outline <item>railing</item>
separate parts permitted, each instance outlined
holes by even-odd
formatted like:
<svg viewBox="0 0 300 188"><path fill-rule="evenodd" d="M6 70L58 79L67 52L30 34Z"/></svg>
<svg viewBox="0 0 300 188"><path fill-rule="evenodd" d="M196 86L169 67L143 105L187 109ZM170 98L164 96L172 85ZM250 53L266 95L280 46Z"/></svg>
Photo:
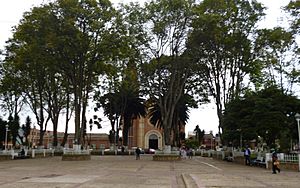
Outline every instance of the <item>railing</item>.
<svg viewBox="0 0 300 188"><path fill-rule="evenodd" d="M31 158L35 158L37 156L44 156L42 157L50 156L54 156L54 151L56 150L52 149L29 149L31 150L26 149L24 150L25 152L25 156L30 156ZM0 155L7 155L11 156L11 159L14 159L19 156L19 155L21 151L20 149L13 149L9 150L4 151L6 150L4 150L0 152Z"/></svg>
<svg viewBox="0 0 300 188"><path fill-rule="evenodd" d="M298 163L299 160L298 157L300 155L296 154L284 154L284 157L283 161L285 162Z"/></svg>

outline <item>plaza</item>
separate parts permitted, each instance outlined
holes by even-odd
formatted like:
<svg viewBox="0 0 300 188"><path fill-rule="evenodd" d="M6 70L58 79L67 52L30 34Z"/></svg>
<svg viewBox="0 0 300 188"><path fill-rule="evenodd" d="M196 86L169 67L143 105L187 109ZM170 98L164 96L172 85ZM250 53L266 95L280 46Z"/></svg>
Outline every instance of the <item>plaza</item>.
<svg viewBox="0 0 300 188"><path fill-rule="evenodd" d="M21 187L42 188L74 188L108 188L112 187L116 188L145 187L169 188L222 187L285 187L294 188L299 187L300 181L300 173L293 171L283 171L279 174L272 174L271 171L264 168L246 166L230 162L223 161L210 158L197 156L192 159L187 159L179 161L152 161L152 155L141 155L141 160L135 160L135 156L120 155L116 156L99 156L93 155L90 161L62 161L60 156L44 158L12 160L6 160L0 161L0 188L17 188Z"/></svg>

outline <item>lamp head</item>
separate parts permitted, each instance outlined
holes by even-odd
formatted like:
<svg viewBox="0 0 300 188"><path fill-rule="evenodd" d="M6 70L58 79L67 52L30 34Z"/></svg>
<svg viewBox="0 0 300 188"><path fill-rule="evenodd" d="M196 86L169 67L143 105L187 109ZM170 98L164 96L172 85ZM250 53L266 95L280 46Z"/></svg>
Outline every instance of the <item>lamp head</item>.
<svg viewBox="0 0 300 188"><path fill-rule="evenodd" d="M295 114L295 119L298 121L300 121L300 114L298 113Z"/></svg>

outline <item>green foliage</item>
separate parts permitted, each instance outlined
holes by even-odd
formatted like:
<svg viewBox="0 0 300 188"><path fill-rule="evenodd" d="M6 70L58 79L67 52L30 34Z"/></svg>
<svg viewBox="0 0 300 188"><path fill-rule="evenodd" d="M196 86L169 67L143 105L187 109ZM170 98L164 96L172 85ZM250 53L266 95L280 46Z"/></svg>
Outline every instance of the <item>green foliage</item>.
<svg viewBox="0 0 300 188"><path fill-rule="evenodd" d="M30 133L31 129L31 122L32 124L31 119L28 115L26 118L25 126L23 127L22 125L23 131L24 129L24 134L26 141L27 144L29 144L28 137Z"/></svg>
<svg viewBox="0 0 300 188"><path fill-rule="evenodd" d="M200 130L199 125L197 125L194 130L195 133L196 131L196 140L200 146L201 144L202 146L202 142L205 132L204 128L201 132L201 128Z"/></svg>
<svg viewBox="0 0 300 188"><path fill-rule="evenodd" d="M293 83L295 82L295 75L291 74L290 70L294 68L297 63L292 60L295 56L290 53L295 45L295 39L292 33L287 31L280 27L276 27L272 29L262 29L257 31L257 35L254 47L256 48L254 52L256 55L259 69L254 72L251 72L251 76L250 78L255 85L257 89L262 86L267 87L274 84L278 85L281 89L285 89L291 92ZM290 88L286 87L286 83L288 83L292 86Z"/></svg>
<svg viewBox="0 0 300 188"><path fill-rule="evenodd" d="M186 141L185 139L185 144L187 147L195 149L199 148L199 142L195 140L187 139Z"/></svg>
<svg viewBox="0 0 300 188"><path fill-rule="evenodd" d="M1 118L0 119L0 144L1 142L0 148L3 148L4 146L4 143L3 145L1 144L6 142L5 141L6 128L7 122L5 121Z"/></svg>
<svg viewBox="0 0 300 188"><path fill-rule="evenodd" d="M225 104L236 98L242 93L244 89L242 84L246 75L255 70L253 64L254 58L252 54L253 47L252 46L251 34L255 32L255 25L260 18L264 15L262 5L254 1L250 2L245 0L203 0L194 9L195 16L192 22L192 29L187 42L188 54L195 59L196 63L200 64L203 70L200 77L203 78L209 89L209 91L216 101L217 109L220 125L219 130L223 128L221 119Z"/></svg>
<svg viewBox="0 0 300 188"><path fill-rule="evenodd" d="M269 146L275 144L275 140L283 138L283 136L296 139L294 132L296 126L295 121L293 118L295 113L300 110L300 101L294 96L285 94L279 89L273 86L257 92L252 92L247 94L243 97L234 100L226 105L226 108L224 112L223 121L224 129L223 138L228 141L232 141L235 146L238 146L240 135L247 143L251 140L256 139L260 136L264 139Z"/></svg>
<svg viewBox="0 0 300 188"><path fill-rule="evenodd" d="M286 11L289 12L293 19L291 21L291 27L294 32L295 33L299 33L300 31L300 2L297 0L291 0L287 6L285 8Z"/></svg>
<svg viewBox="0 0 300 188"><path fill-rule="evenodd" d="M8 133L11 133L7 136L11 135L12 141L13 146L16 146L16 140L18 135L18 131L20 128L20 126L19 117L17 116L14 117L10 115L8 118L8 124L10 132Z"/></svg>

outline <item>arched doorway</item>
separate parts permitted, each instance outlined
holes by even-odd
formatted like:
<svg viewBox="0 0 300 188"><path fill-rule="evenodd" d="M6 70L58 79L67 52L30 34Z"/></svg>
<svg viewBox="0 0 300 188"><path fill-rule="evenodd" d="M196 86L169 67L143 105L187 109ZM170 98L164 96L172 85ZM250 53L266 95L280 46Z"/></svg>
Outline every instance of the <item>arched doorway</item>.
<svg viewBox="0 0 300 188"><path fill-rule="evenodd" d="M163 142L162 135L159 131L155 130L149 130L151 131L146 132L144 140L146 150L147 149L158 149L162 150L163 148L162 149Z"/></svg>
<svg viewBox="0 0 300 188"><path fill-rule="evenodd" d="M151 134L149 137L149 148L154 149L158 149L158 136L155 134Z"/></svg>

